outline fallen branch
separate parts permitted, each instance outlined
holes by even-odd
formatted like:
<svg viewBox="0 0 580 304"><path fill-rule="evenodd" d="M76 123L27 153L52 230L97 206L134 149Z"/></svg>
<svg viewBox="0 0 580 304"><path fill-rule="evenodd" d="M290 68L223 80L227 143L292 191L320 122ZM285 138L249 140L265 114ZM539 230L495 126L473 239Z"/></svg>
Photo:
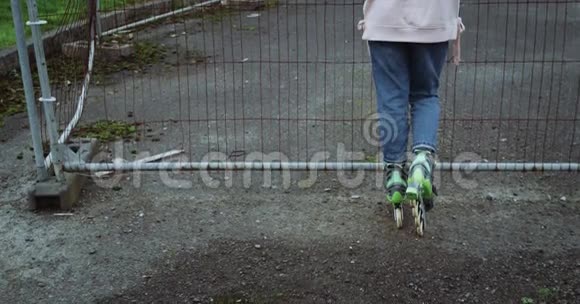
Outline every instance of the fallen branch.
<svg viewBox="0 0 580 304"><path fill-rule="evenodd" d="M173 156L184 153L184 150L172 150L170 151L150 156L140 159L137 160L133 163L146 163L158 161ZM95 176L99 178L112 174L115 171L103 171L101 172L97 172L96 171ZM122 159L115 159L114 162L127 162L126 160Z"/></svg>

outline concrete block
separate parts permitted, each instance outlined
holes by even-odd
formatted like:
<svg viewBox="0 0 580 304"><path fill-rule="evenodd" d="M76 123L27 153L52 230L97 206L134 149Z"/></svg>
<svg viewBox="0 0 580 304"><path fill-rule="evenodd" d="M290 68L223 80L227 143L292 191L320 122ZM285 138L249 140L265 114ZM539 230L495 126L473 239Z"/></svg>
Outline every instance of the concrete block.
<svg viewBox="0 0 580 304"><path fill-rule="evenodd" d="M134 48L133 44L125 43L114 43L108 42L97 46L97 52L99 55L99 57L108 61L116 61L121 59L125 57L131 56L134 52ZM86 58L88 50L88 41L76 41L69 43L64 43L62 46L62 53L66 56L72 58Z"/></svg>
<svg viewBox="0 0 580 304"><path fill-rule="evenodd" d="M75 42L66 43L62 44L61 52L67 57L72 58L86 58L88 50L88 42L86 41L73 41Z"/></svg>
<svg viewBox="0 0 580 304"><path fill-rule="evenodd" d="M55 177L51 177L49 180L36 183L29 192L29 208L34 210L37 209L52 209L69 210L75 206L79 199L83 184L86 180L86 176L79 174L65 172L65 182L58 182ZM72 157L78 160L79 158L83 161L87 162L96 154L98 147L98 141L93 138L88 140L82 140L80 144L69 145L70 152L65 153L65 157Z"/></svg>

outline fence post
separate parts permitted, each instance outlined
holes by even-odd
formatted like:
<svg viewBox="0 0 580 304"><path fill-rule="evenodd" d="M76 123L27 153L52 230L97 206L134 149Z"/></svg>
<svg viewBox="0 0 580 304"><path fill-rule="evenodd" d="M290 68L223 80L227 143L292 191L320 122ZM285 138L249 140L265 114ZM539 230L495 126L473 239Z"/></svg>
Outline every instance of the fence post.
<svg viewBox="0 0 580 304"><path fill-rule="evenodd" d="M31 133L33 150L35 159L37 179L39 181L45 181L48 177L48 173L45 166L43 149L41 136L39 116L36 108L35 97L28 54L28 49L26 43L26 38L22 19L20 3L19 0L11 0L12 15L15 28L16 40L22 80L26 103L29 123Z"/></svg>
<svg viewBox="0 0 580 304"><path fill-rule="evenodd" d="M64 181L64 175L62 169L62 163L63 147L58 142L58 128L55 113L55 104L56 98L52 96L51 91L46 62L43 43L42 34L40 30L40 26L48 22L38 19L38 10L36 0L27 0L29 20L26 24L31 27L32 36L35 52L36 62L41 89L41 97L39 100L42 102L46 119L48 133L50 141L50 154L49 156L52 160L54 171L57 181Z"/></svg>
<svg viewBox="0 0 580 304"><path fill-rule="evenodd" d="M100 41L100 39L102 35L101 18L100 13L100 4L101 0L95 0L96 2L96 8L95 17L96 21L95 26L96 24L96 29L97 41Z"/></svg>

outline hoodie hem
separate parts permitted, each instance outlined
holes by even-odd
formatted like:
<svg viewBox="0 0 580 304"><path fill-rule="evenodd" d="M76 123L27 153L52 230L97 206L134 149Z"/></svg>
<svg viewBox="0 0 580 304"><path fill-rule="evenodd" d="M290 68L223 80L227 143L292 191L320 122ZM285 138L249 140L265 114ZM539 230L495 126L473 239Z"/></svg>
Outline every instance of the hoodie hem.
<svg viewBox="0 0 580 304"><path fill-rule="evenodd" d="M379 25L375 25L365 22L362 40L375 41L405 42L414 43L435 43L448 41L457 39L457 23L443 27L422 28L402 27L398 27Z"/></svg>

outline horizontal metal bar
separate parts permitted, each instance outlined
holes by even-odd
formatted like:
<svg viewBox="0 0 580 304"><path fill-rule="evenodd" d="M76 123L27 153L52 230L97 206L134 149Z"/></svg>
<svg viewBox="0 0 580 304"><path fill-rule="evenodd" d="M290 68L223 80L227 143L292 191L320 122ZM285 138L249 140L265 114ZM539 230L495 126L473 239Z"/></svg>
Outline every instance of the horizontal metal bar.
<svg viewBox="0 0 580 304"><path fill-rule="evenodd" d="M56 98L55 97L43 98L45 97L40 97L38 100L41 102L56 102Z"/></svg>
<svg viewBox="0 0 580 304"><path fill-rule="evenodd" d="M39 20L35 21L27 21L26 24L28 26L37 26L44 25L48 23L46 20Z"/></svg>
<svg viewBox="0 0 580 304"><path fill-rule="evenodd" d="M352 162L234 162L217 161L213 162L166 162L144 163L135 162L119 163L94 163L64 162L64 171L75 172L122 171L165 171L169 170L182 171L217 170L272 170L276 171L283 170L309 171L313 170L332 171L356 171L360 170L375 171L384 169L382 163ZM563 171L577 172L580 171L580 163L491 163L476 162L456 163L442 162L436 164L436 170L449 171Z"/></svg>
<svg viewBox="0 0 580 304"><path fill-rule="evenodd" d="M113 34L122 31L128 30L154 22L170 17L171 17L186 13L192 10L202 8L202 7L220 3L221 0L210 0L195 4L191 6L179 9L166 13L158 15L128 24L103 32L100 36L105 36Z"/></svg>

